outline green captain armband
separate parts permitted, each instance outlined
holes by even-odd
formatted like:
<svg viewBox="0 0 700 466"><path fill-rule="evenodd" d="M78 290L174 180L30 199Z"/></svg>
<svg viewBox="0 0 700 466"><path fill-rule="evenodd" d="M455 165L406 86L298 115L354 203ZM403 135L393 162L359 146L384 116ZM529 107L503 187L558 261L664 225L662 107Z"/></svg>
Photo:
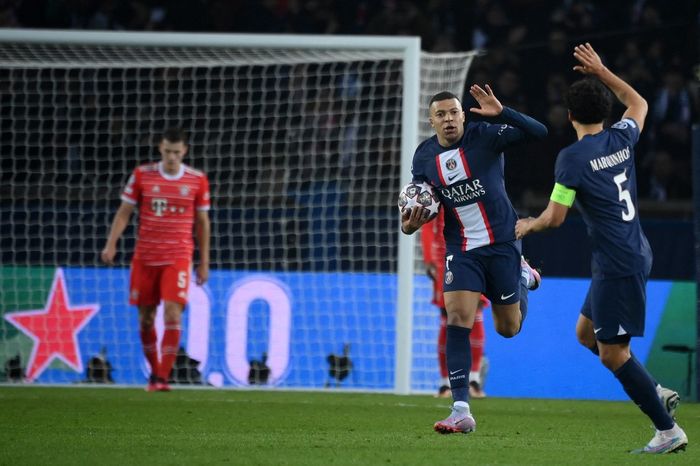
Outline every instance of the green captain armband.
<svg viewBox="0 0 700 466"><path fill-rule="evenodd" d="M550 199L555 202L570 208L573 204L576 195L576 191L565 186L559 183L555 183Z"/></svg>

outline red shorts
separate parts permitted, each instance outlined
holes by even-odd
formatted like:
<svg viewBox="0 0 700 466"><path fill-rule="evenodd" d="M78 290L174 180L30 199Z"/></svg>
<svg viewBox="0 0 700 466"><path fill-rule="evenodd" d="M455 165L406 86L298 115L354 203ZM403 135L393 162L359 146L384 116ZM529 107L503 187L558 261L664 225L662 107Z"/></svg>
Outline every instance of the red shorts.
<svg viewBox="0 0 700 466"><path fill-rule="evenodd" d="M177 259L173 264L158 266L148 266L137 260L131 261L130 296L129 301L131 305L155 306L159 304L161 300L186 304L191 272L191 261L186 259Z"/></svg>

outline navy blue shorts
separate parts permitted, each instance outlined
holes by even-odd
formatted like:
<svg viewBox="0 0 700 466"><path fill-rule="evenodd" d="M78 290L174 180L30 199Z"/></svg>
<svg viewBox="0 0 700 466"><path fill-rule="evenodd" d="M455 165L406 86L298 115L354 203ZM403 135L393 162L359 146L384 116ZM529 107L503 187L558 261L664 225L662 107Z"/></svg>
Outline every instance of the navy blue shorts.
<svg viewBox="0 0 700 466"><path fill-rule="evenodd" d="M635 275L611 279L593 279L580 313L592 321L596 339L603 342L615 339L621 335L634 336L643 336L645 324L646 294L647 275L641 272Z"/></svg>
<svg viewBox="0 0 700 466"><path fill-rule="evenodd" d="M465 252L455 249L447 248L444 284L444 291L474 291L482 293L495 304L511 304L520 301L521 265L521 241L516 241L501 243L481 247Z"/></svg>

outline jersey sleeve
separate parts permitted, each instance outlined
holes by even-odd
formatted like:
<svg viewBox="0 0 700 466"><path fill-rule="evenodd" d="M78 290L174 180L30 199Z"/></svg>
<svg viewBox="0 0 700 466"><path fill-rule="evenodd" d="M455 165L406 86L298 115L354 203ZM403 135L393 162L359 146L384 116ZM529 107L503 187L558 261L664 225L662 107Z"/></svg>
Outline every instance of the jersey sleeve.
<svg viewBox="0 0 700 466"><path fill-rule="evenodd" d="M640 132L638 124L633 119L628 117L621 120L617 122L610 127L610 130L619 134L630 144L633 145L637 143L640 136Z"/></svg>
<svg viewBox="0 0 700 466"><path fill-rule="evenodd" d="M197 211L208 211L210 208L210 191L208 179L203 173L200 180L200 186L197 195L195 199L195 207Z"/></svg>
<svg viewBox="0 0 700 466"><path fill-rule="evenodd" d="M422 150L421 150L425 143L422 143L416 150L413 157L411 168L412 182L416 183L425 182L429 182L426 172L424 164L425 164L424 158L421 156Z"/></svg>
<svg viewBox="0 0 700 466"><path fill-rule="evenodd" d="M142 192L140 171L138 168L133 171L128 180L124 188L120 197L122 201L126 202L133 205L138 205L139 201L141 197L141 190Z"/></svg>
<svg viewBox="0 0 700 466"><path fill-rule="evenodd" d="M504 107L502 112L487 129L493 147L498 153L508 147L520 143L529 139L540 139L545 137L548 133L546 126L533 118L512 109L508 107Z"/></svg>
<svg viewBox="0 0 700 466"><path fill-rule="evenodd" d="M558 155L555 164L555 183L562 185L567 188L576 190L579 187L580 179L579 171L573 162L573 157L567 156L568 155L565 150L561 150Z"/></svg>

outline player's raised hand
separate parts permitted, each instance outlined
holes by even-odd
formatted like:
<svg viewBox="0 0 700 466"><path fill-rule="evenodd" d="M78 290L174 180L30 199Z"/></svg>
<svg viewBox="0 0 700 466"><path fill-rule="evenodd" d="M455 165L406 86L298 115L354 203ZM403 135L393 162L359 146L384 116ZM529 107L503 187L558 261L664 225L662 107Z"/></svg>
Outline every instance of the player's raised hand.
<svg viewBox="0 0 700 466"><path fill-rule="evenodd" d="M601 59L589 43L579 45L574 48L574 57L578 60L580 64L573 67L574 70L582 73L583 74L587 74L598 75L605 70L605 66L603 64Z"/></svg>
<svg viewBox="0 0 700 466"><path fill-rule="evenodd" d="M470 92L481 108L474 107L470 108L470 112L479 114L486 117L494 117L500 115L503 109L503 107L499 100L496 98L492 90L488 84L485 85L485 89L476 84L475 84L470 87Z"/></svg>
<svg viewBox="0 0 700 466"><path fill-rule="evenodd" d="M106 264L109 265L114 265L114 258L116 254L116 247L107 245L101 252L100 256L102 261Z"/></svg>

